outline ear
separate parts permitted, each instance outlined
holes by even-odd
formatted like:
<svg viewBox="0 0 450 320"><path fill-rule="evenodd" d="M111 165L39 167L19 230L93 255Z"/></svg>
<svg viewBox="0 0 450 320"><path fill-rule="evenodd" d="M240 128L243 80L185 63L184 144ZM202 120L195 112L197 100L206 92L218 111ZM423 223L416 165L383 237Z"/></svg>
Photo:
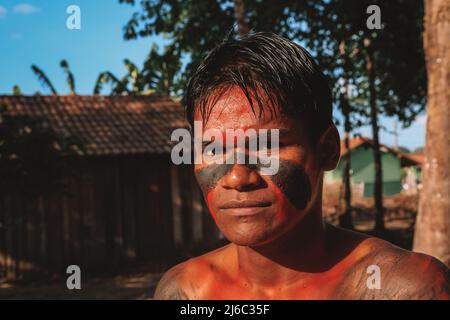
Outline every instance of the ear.
<svg viewBox="0 0 450 320"><path fill-rule="evenodd" d="M337 129L333 123L321 136L319 145L320 157L321 164L324 171L327 171L335 169L339 161L340 157L340 138L339 133Z"/></svg>

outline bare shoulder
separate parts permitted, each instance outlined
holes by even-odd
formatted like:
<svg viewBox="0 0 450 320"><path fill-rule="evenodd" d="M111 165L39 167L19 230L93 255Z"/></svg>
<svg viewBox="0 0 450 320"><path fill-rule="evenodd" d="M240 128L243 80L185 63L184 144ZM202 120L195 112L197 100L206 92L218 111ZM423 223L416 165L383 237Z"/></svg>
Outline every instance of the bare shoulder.
<svg viewBox="0 0 450 320"><path fill-rule="evenodd" d="M450 299L450 277L449 270L442 262L428 255L409 251L396 246L382 239L335 227L329 227L329 233L333 243L332 251L337 252L343 247L348 249L339 261L338 268L342 281L334 293L337 298L352 299ZM379 287L368 285L368 282L379 276Z"/></svg>
<svg viewBox="0 0 450 320"><path fill-rule="evenodd" d="M373 291L367 291L367 297L386 299L422 299L426 300L443 299L450 299L450 273L448 268L441 262L437 259L428 255L409 251L398 247L386 241L373 237L371 237L362 242L360 250L364 252L358 263L361 267L376 266L379 268L381 279L381 285L380 289Z"/></svg>
<svg viewBox="0 0 450 320"><path fill-rule="evenodd" d="M414 281L417 286L417 291L412 296L413 299L450 300L450 272L449 268L436 258L425 254L417 253L411 253L411 264L416 265L411 272L415 274Z"/></svg>
<svg viewBox="0 0 450 320"><path fill-rule="evenodd" d="M229 249L229 245L228 245L198 257L192 258L169 269L162 277L158 284L154 295L154 299L161 300L183 300L200 299L201 297L202 288L207 285L210 279L214 277L213 273L218 270L216 261L219 261L224 252L225 252Z"/></svg>
<svg viewBox="0 0 450 320"><path fill-rule="evenodd" d="M183 273L186 266L186 262L177 265L168 270L162 277L159 282L155 291L154 299L159 300L184 300L188 299L187 295L181 286L180 279L180 275Z"/></svg>

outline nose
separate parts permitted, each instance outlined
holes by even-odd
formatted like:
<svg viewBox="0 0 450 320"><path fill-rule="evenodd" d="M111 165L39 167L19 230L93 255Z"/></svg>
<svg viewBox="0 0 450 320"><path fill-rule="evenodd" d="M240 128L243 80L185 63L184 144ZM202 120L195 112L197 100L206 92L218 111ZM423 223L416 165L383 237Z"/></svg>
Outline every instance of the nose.
<svg viewBox="0 0 450 320"><path fill-rule="evenodd" d="M245 165L238 164L234 164L230 171L223 177L221 186L226 189L234 189L240 191L244 191L254 189L260 186L262 182L261 176L254 170Z"/></svg>

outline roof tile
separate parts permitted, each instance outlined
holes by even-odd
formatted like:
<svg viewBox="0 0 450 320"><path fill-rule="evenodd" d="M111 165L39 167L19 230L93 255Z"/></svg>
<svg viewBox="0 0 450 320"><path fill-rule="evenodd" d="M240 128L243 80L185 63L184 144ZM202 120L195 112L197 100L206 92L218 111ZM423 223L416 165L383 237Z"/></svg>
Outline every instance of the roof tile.
<svg viewBox="0 0 450 320"><path fill-rule="evenodd" d="M76 95L58 96L22 96L0 95L0 105L6 106L7 113L13 116L26 115L34 117L43 116L47 118L51 126L56 133L63 135L69 134L78 139L83 143L86 155L111 155L169 153L171 149L170 135L174 129L188 126L182 106L168 97L160 96L83 96Z"/></svg>

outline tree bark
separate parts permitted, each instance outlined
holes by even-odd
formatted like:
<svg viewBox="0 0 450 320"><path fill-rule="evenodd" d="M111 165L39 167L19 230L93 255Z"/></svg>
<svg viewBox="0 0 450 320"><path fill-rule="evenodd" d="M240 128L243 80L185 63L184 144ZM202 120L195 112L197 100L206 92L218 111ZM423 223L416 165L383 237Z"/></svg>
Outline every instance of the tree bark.
<svg viewBox="0 0 450 320"><path fill-rule="evenodd" d="M379 232L385 230L384 221L383 196L382 183L382 168L380 147L379 140L379 129L377 115L378 112L376 102L375 80L374 65L373 50L371 46L370 39L365 38L364 42L366 58L366 71L368 76L369 88L369 94L370 114L372 131L374 163L375 167L375 183L374 187L375 209L375 230Z"/></svg>
<svg viewBox="0 0 450 320"><path fill-rule="evenodd" d="M449 103L450 67L450 3L446 0L426 0L425 5L425 20L424 45L428 78L427 119L425 155L425 162L422 169L422 188L420 196L418 215L416 223L413 250L433 255L450 266L450 158L449 154L450 146L450 107Z"/></svg>
<svg viewBox="0 0 450 320"><path fill-rule="evenodd" d="M349 57L345 50L345 42L341 40L339 48L340 54L343 61L344 77L343 75L344 82L343 87L343 91L340 97L340 102L342 111L344 118L344 141L346 153L344 156L344 169L343 173L344 195L345 206L344 213L340 218L340 225L341 227L353 229L351 199L351 183L350 176L351 164L349 148L349 139L351 128L349 98L349 84L348 86L349 77L348 73L349 67Z"/></svg>
<svg viewBox="0 0 450 320"><path fill-rule="evenodd" d="M244 0L234 0L234 8L235 18L237 22L239 35L241 38L247 35L249 31L247 21L244 3Z"/></svg>

